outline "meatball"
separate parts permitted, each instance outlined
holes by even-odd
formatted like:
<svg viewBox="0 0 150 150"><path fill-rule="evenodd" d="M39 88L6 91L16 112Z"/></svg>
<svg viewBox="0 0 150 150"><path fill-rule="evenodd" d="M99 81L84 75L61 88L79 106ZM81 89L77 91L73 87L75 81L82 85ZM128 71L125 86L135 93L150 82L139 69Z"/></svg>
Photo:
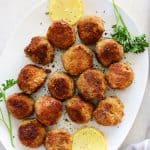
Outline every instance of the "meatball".
<svg viewBox="0 0 150 150"><path fill-rule="evenodd" d="M22 144L29 147L33 148L38 147L43 144L46 134L46 131L44 127L35 119L29 119L22 121L19 126L18 133L19 138Z"/></svg>
<svg viewBox="0 0 150 150"><path fill-rule="evenodd" d="M62 72L57 72L59 73L56 73L52 76L50 78L48 84L48 88L52 96L53 97L61 100L66 99L72 96L74 92L74 82L72 78L66 74Z"/></svg>
<svg viewBox="0 0 150 150"><path fill-rule="evenodd" d="M55 47L62 49L66 49L73 45L76 39L76 34L74 28L66 22L61 20L62 21L55 21L49 28L47 33L47 37L51 44Z"/></svg>
<svg viewBox="0 0 150 150"><path fill-rule="evenodd" d="M107 97L107 98L101 101L100 102L97 107L95 111L94 110L94 115L97 122L97 123L105 126L109 126L116 125L121 122L122 119L124 114L124 106L120 100L116 97L114 96L110 96L112 97Z"/></svg>
<svg viewBox="0 0 150 150"><path fill-rule="evenodd" d="M49 131L46 138L45 143L46 150L72 150L72 135L67 131L63 129L57 129Z"/></svg>
<svg viewBox="0 0 150 150"><path fill-rule="evenodd" d="M18 119L22 119L31 115L33 111L34 106L34 102L28 95L21 93L17 93L19 94L14 94L10 96L9 97L7 100L7 107L9 111L14 117Z"/></svg>
<svg viewBox="0 0 150 150"><path fill-rule="evenodd" d="M41 97L36 101L35 106L35 111L37 118L42 124L46 126L53 125L57 123L62 114L63 104L59 101L49 96L45 96Z"/></svg>
<svg viewBox="0 0 150 150"><path fill-rule="evenodd" d="M54 55L54 48L52 46L45 37L44 37L36 36L38 37L33 37L30 43L25 49L25 51L24 49L26 55L35 63L44 65L48 64L53 61Z"/></svg>
<svg viewBox="0 0 150 150"><path fill-rule="evenodd" d="M106 74L106 78L109 86L114 89L123 89L129 87L132 82L134 78L134 74L133 71L129 65L125 63L114 63L116 64L112 64L109 69L107 73Z"/></svg>
<svg viewBox="0 0 150 150"><path fill-rule="evenodd" d="M92 100L96 99L99 100L104 98L105 96L106 86L106 82L104 76L104 75L100 70L94 69L89 69L87 70L80 75L77 81L77 87L81 96L85 99L88 100Z"/></svg>
<svg viewBox="0 0 150 150"><path fill-rule="evenodd" d="M86 44L95 44L101 37L105 29L104 30L104 25L102 19L98 17L94 16L88 16L81 18L79 21L77 26L80 39Z"/></svg>
<svg viewBox="0 0 150 150"><path fill-rule="evenodd" d="M118 43L112 39L104 39L100 41L99 41L96 46L95 52L97 57L97 60L103 65L107 67L111 64L119 61L123 58L124 54L123 46L122 46Z"/></svg>
<svg viewBox="0 0 150 150"><path fill-rule="evenodd" d="M93 105L89 103L84 101L83 99L78 96L76 96L74 97L69 100L68 101L66 106L67 112L71 120L75 122L80 124L82 123L86 123L92 118L92 114L94 109L94 106Z"/></svg>
<svg viewBox="0 0 150 150"><path fill-rule="evenodd" d="M93 55L90 49L87 47L81 44L74 46L70 48L70 49L65 52L62 58L63 64L66 71L68 71L69 74L74 75L78 75L84 71L92 67L93 65Z"/></svg>
<svg viewBox="0 0 150 150"><path fill-rule="evenodd" d="M18 78L18 85L23 92L27 94L31 94L37 91L44 83L46 79L47 75L45 70L37 66L30 64L26 65L20 72Z"/></svg>

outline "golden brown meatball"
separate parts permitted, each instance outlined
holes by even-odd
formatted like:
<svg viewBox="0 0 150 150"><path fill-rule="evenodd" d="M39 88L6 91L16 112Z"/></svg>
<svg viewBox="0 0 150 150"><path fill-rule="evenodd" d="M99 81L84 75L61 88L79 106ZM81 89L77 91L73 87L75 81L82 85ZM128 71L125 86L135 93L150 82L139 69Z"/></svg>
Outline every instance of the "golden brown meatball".
<svg viewBox="0 0 150 150"><path fill-rule="evenodd" d="M49 90L52 96L53 97L61 100L66 99L72 96L74 92L74 82L72 78L66 74L62 72L57 72L59 73L56 73L49 78L48 87Z"/></svg>
<svg viewBox="0 0 150 150"><path fill-rule="evenodd" d="M123 58L124 54L123 47L118 43L112 39L104 39L100 41L99 41L96 46L95 52L97 57L97 60L103 65L107 67L108 66L111 64L119 61Z"/></svg>
<svg viewBox="0 0 150 150"><path fill-rule="evenodd" d="M35 111L37 118L42 124L47 126L56 124L60 118L62 114L62 111L63 105L60 101L53 98L49 96L45 96L41 97L36 101L35 106Z"/></svg>
<svg viewBox="0 0 150 150"><path fill-rule="evenodd" d="M91 104L87 102L86 102L81 98L78 96L76 96L68 100L66 107L67 111L68 114L71 120L75 122L80 124L82 123L86 123L92 118L92 114L94 109L94 106Z"/></svg>
<svg viewBox="0 0 150 150"><path fill-rule="evenodd" d="M116 97L114 96L110 96L112 97L107 97L107 98L99 102L99 103L95 111L94 110L94 115L97 122L98 123L105 126L109 126L116 125L121 122L122 119L124 114L124 106L120 100Z"/></svg>
<svg viewBox="0 0 150 150"><path fill-rule="evenodd" d="M92 100L96 99L99 100L104 98L105 96L106 87L106 83L105 80L104 75L100 70L94 69L89 69L87 70L80 75L77 81L77 87L79 91L79 92L83 97L84 98L88 100Z"/></svg>
<svg viewBox="0 0 150 150"><path fill-rule="evenodd" d="M93 55L90 49L82 44L81 44L74 46L70 48L70 49L65 52L62 58L63 64L66 71L72 75L78 75L84 71L92 67L93 65Z"/></svg>
<svg viewBox="0 0 150 150"><path fill-rule="evenodd" d="M23 92L27 94L31 94L37 91L44 83L46 79L47 75L45 70L37 66L30 64L27 65L22 69L21 70L18 77L18 85Z"/></svg>
<svg viewBox="0 0 150 150"><path fill-rule="evenodd" d="M49 131L46 138L45 143L46 150L72 150L72 135L67 131L63 129L57 129Z"/></svg>
<svg viewBox="0 0 150 150"><path fill-rule="evenodd" d="M76 39L76 36L74 28L66 22L61 20L62 21L55 21L49 28L47 33L47 37L51 44L55 47L62 49L66 49L73 45Z"/></svg>
<svg viewBox="0 0 150 150"><path fill-rule="evenodd" d="M7 102L7 107L9 111L14 117L18 119L22 119L31 115L33 111L34 106L34 102L28 95L21 93L17 93L19 94L14 94L8 97Z"/></svg>
<svg viewBox="0 0 150 150"><path fill-rule="evenodd" d="M45 37L37 36L38 37L33 37L31 40L30 44L26 47L24 51L25 51L25 54L35 63L44 65L48 64L53 61L54 55L54 48L52 46Z"/></svg>
<svg viewBox="0 0 150 150"><path fill-rule="evenodd" d="M95 44L101 37L105 29L104 30L104 25L102 19L98 17L94 16L88 16L81 18L79 21L77 26L80 39L86 44Z"/></svg>
<svg viewBox="0 0 150 150"><path fill-rule="evenodd" d="M18 133L19 138L22 144L29 147L33 148L38 147L43 144L46 134L46 131L44 127L35 119L29 119L22 121L19 126Z"/></svg>
<svg viewBox="0 0 150 150"><path fill-rule="evenodd" d="M106 74L106 78L109 86L114 89L123 89L129 86L132 82L134 78L134 74L133 71L129 65L125 63L114 63L116 64L112 64L109 69L107 73Z"/></svg>

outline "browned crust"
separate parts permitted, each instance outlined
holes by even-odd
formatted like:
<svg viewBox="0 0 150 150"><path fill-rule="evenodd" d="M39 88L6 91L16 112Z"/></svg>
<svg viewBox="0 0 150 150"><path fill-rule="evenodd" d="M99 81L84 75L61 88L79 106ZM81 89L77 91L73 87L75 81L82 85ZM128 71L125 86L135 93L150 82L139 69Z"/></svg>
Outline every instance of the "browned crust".
<svg viewBox="0 0 150 150"><path fill-rule="evenodd" d="M74 92L74 82L72 78L66 74L62 72L58 72L60 73L56 73L51 77L50 78L48 84L48 88L50 92L53 97L61 100L66 99L72 96Z"/></svg>
<svg viewBox="0 0 150 150"><path fill-rule="evenodd" d="M77 26L80 39L86 44L94 44L99 40L103 33L105 29L104 30L103 20L102 22L101 18L94 16L88 16L81 18L79 21Z"/></svg>
<svg viewBox="0 0 150 150"><path fill-rule="evenodd" d="M47 37L37 36L32 38L30 43L24 50L24 51L29 58L30 56L30 59L34 62L38 64L42 64L45 65L53 61L54 55L54 49L51 44L50 44L46 38Z"/></svg>
<svg viewBox="0 0 150 150"><path fill-rule="evenodd" d="M80 124L85 123L87 123L92 117L92 115L94 108L95 107L91 104L87 102L86 102L78 96L76 96L72 98L68 100L66 107L67 111L67 112L71 120L75 122Z"/></svg>
<svg viewBox="0 0 150 150"><path fill-rule="evenodd" d="M134 73L132 69L128 64L124 63L114 63L116 64L112 64L109 69L107 73L106 72L106 77L108 84L111 88L118 89L123 89L128 87L129 86L130 86L133 81L134 77Z"/></svg>
<svg viewBox="0 0 150 150"><path fill-rule="evenodd" d="M123 47L118 43L112 39L104 39L102 40L97 43L95 51L97 59L101 64L107 67L111 64L119 61L123 58L124 54Z"/></svg>
<svg viewBox="0 0 150 150"><path fill-rule="evenodd" d="M33 113L34 103L34 102L28 95L21 93L17 93L15 94L14 94L8 97L7 102L7 108L12 115L16 118L18 119L22 119L29 116Z"/></svg>
<svg viewBox="0 0 150 150"><path fill-rule="evenodd" d="M110 96L112 97L107 97L107 98L101 101L100 102L97 107L95 111L94 110L94 115L97 122L98 123L105 126L111 126L116 125L120 123L124 115L124 106L122 102L115 96Z"/></svg>
<svg viewBox="0 0 150 150"><path fill-rule="evenodd" d="M24 144L26 146L33 148L38 147L43 144L46 134L46 132L44 128L36 119L27 119L29 120L25 120L19 125L18 134L19 138L22 144Z"/></svg>
<svg viewBox="0 0 150 150"><path fill-rule="evenodd" d="M56 124L60 118L62 114L62 112L63 104L59 101L51 97L47 96L42 96L44 97L41 97L36 101L35 106L35 112L38 120L43 124L47 126Z"/></svg>
<svg viewBox="0 0 150 150"><path fill-rule="evenodd" d="M71 150L72 148L72 135L67 131L63 129L57 129L49 131L46 138L45 143L46 150Z"/></svg>
<svg viewBox="0 0 150 150"><path fill-rule="evenodd" d="M69 74L74 75L78 75L82 73L84 71L92 67L93 67L93 56L92 52L89 48L82 44L81 44L74 46L70 48L70 49L65 52L62 58L62 60L65 70L68 71Z"/></svg>
<svg viewBox="0 0 150 150"><path fill-rule="evenodd" d="M65 22L61 20L62 21L55 21L49 28L47 33L47 37L51 44L55 46L53 47L56 47L62 49L66 49L73 45L76 39L76 36L74 28L66 22Z"/></svg>
<svg viewBox="0 0 150 150"><path fill-rule="evenodd" d="M105 95L106 87L106 82L104 76L104 74L100 71L96 69L89 69L87 70L80 75L77 81L77 87L81 96L86 99L88 100L92 100L97 99L97 100L104 99Z"/></svg>
<svg viewBox="0 0 150 150"><path fill-rule="evenodd" d="M18 76L18 85L23 92L27 94L31 94L37 91L44 83L46 79L47 75L45 70L41 68L31 64L26 65L24 68L22 68Z"/></svg>

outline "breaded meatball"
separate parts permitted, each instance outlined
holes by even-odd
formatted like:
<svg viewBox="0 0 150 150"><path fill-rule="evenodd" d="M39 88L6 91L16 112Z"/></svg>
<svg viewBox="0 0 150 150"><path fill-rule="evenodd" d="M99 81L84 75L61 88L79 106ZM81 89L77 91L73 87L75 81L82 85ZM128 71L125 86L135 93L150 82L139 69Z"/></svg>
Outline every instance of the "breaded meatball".
<svg viewBox="0 0 150 150"><path fill-rule="evenodd" d="M49 131L46 138L45 143L46 150L72 150L72 135L67 131L63 129L55 129L50 131Z"/></svg>
<svg viewBox="0 0 150 150"><path fill-rule="evenodd" d="M89 69L87 70L80 75L77 81L77 87L81 96L85 99L88 100L92 100L96 99L99 100L104 98L105 96L106 87L106 83L105 80L104 75L100 70L96 69Z"/></svg>
<svg viewBox="0 0 150 150"><path fill-rule="evenodd" d="M62 114L63 105L60 101L53 98L49 96L44 96L42 97L41 97L36 101L35 106L35 111L37 118L43 125L47 126L56 124L60 118Z"/></svg>
<svg viewBox="0 0 150 150"><path fill-rule="evenodd" d="M68 114L71 120L75 122L80 124L82 123L86 123L92 118L92 114L94 109L94 106L88 102L84 101L83 99L78 96L76 96L68 100L66 107L67 111Z"/></svg>
<svg viewBox="0 0 150 150"><path fill-rule="evenodd" d="M22 69L21 70L18 77L18 85L23 92L27 94L31 94L37 91L44 83L46 79L47 75L46 71L43 69L37 66L30 64L27 65Z"/></svg>
<svg viewBox="0 0 150 150"><path fill-rule="evenodd" d="M93 65L93 55L90 49L82 44L81 44L74 46L70 48L70 49L65 52L62 58L63 64L66 71L68 71L69 74L74 75L78 75L84 71L92 67Z"/></svg>
<svg viewBox="0 0 150 150"><path fill-rule="evenodd" d="M30 57L31 60L35 63L44 65L48 64L53 61L54 55L54 48L52 46L45 37L37 36L38 37L33 37L31 40L30 44L26 47L24 51L27 56Z"/></svg>
<svg viewBox="0 0 150 150"><path fill-rule="evenodd" d="M59 21L55 21L49 28L47 33L47 37L51 44L55 47L62 49L66 49L73 45L75 42L76 38L76 34L74 28L66 22L61 20Z"/></svg>
<svg viewBox="0 0 150 150"><path fill-rule="evenodd" d="M99 103L95 111L94 112L94 116L98 124L104 125L105 126L109 126L116 125L121 122L122 119L124 115L124 106L120 100L116 97L114 96L110 96L112 97L107 97L107 98L99 102Z"/></svg>
<svg viewBox="0 0 150 150"><path fill-rule="evenodd" d="M7 102L7 107L9 111L14 117L18 119L22 119L31 115L33 111L34 106L34 102L28 95L21 93L16 93L18 94L14 94L8 97Z"/></svg>
<svg viewBox="0 0 150 150"><path fill-rule="evenodd" d="M104 26L102 19L96 16L88 16L81 18L79 21L77 26L80 39L86 44L95 44L101 37L104 31L105 31Z"/></svg>
<svg viewBox="0 0 150 150"><path fill-rule="evenodd" d="M107 73L106 74L106 78L109 86L114 89L123 89L129 87L132 82L134 78L134 73L132 69L128 64L124 63L115 63L111 65Z"/></svg>
<svg viewBox="0 0 150 150"><path fill-rule="evenodd" d="M96 46L95 52L97 57L97 60L103 65L107 67L108 66L111 64L119 61L123 58L124 54L123 46L122 46L114 40L112 39L104 39L100 41L99 41Z"/></svg>
<svg viewBox="0 0 150 150"><path fill-rule="evenodd" d="M29 147L33 148L38 147L44 143L44 140L46 135L46 131L44 127L35 119L28 119L23 121L22 121L19 126L18 133L19 138L22 144Z"/></svg>
<svg viewBox="0 0 150 150"><path fill-rule="evenodd" d="M52 96L53 97L61 100L66 99L72 96L74 92L74 82L72 78L65 73L61 72L57 72L59 73L56 73L49 78L48 87L49 90Z"/></svg>

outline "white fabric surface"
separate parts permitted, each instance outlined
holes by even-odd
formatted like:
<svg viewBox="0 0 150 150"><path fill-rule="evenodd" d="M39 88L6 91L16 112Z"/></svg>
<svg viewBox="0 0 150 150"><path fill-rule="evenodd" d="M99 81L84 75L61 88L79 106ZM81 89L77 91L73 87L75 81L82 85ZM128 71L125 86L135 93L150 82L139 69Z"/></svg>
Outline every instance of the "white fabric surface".
<svg viewBox="0 0 150 150"><path fill-rule="evenodd" d="M42 0L0 0L0 53L1 53L5 46L7 40L17 24L21 21L24 15L35 5ZM149 125L150 127L150 116L149 118L150 111L149 106L150 108L150 91L149 93L150 87L150 80L147 82L149 83L145 93L144 99L139 113L133 126L131 130L123 144L120 149L120 150L124 150L130 144L139 142L145 139L147 134L146 135ZM119 5L130 15L138 26L141 31L142 32L146 33L150 37L149 35L150 31L150 1L148 0L116 0ZM129 150L135 150L135 145L132 145L132 149L128 147ZM139 150L150 150L150 148L146 149L142 148L141 146ZM2 145L0 145L0 150L4 150L4 149ZM140 142L139 147L141 144Z"/></svg>
<svg viewBox="0 0 150 150"><path fill-rule="evenodd" d="M150 140L148 139L146 140L145 140L139 143L130 145L127 149L128 150L150 150Z"/></svg>

